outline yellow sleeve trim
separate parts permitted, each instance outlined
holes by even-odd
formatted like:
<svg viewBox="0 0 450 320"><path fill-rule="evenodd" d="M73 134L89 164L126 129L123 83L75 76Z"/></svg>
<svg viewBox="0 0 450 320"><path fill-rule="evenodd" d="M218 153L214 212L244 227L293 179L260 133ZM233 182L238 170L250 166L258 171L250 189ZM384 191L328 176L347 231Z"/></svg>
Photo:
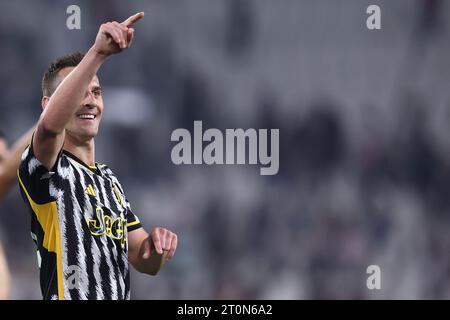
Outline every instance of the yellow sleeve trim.
<svg viewBox="0 0 450 320"><path fill-rule="evenodd" d="M127 227L130 227L136 225L140 223L140 222L137 218L137 220L127 224Z"/></svg>

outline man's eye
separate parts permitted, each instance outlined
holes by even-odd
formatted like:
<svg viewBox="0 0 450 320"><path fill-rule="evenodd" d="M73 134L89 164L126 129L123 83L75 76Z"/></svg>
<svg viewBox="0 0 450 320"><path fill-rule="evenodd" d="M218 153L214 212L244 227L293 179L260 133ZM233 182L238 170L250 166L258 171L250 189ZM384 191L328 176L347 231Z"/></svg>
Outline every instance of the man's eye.
<svg viewBox="0 0 450 320"><path fill-rule="evenodd" d="M99 90L97 90L92 93L96 96L101 96L101 91Z"/></svg>

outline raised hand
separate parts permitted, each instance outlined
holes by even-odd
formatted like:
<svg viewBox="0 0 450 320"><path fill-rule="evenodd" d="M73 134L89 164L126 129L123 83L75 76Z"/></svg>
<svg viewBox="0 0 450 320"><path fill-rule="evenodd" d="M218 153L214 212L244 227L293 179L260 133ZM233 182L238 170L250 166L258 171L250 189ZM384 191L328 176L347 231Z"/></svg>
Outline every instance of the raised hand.
<svg viewBox="0 0 450 320"><path fill-rule="evenodd" d="M107 56L121 52L126 49L130 47L134 37L134 29L132 28L135 23L144 17L144 12L139 12L120 23L116 21L106 23L101 25L94 44L94 50L99 54Z"/></svg>

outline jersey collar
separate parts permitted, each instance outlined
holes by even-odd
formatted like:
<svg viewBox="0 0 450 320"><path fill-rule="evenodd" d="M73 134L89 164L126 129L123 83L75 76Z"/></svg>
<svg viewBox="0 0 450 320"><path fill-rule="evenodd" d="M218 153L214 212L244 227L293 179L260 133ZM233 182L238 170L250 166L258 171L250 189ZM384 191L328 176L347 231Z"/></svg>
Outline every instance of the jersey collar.
<svg viewBox="0 0 450 320"><path fill-rule="evenodd" d="M102 171L101 171L100 167L97 162L95 162L95 166L90 166L88 165L76 156L66 150L63 150L63 154L64 154L78 163L89 170L93 173L100 175L102 175Z"/></svg>

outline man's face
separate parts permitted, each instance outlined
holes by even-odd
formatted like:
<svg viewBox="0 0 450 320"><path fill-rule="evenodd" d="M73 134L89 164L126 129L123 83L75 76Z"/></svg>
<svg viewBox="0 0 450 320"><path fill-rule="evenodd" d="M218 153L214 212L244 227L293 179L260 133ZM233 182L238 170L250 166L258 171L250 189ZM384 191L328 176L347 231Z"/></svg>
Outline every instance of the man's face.
<svg viewBox="0 0 450 320"><path fill-rule="evenodd" d="M4 170L3 169L4 162L8 156L8 148L6 140L2 138L0 138L0 171Z"/></svg>
<svg viewBox="0 0 450 320"><path fill-rule="evenodd" d="M93 138L97 135L101 119L104 106L103 105L102 91L100 86L98 77L94 76L85 93L84 98L77 110L75 114L66 127L66 133L67 133L81 140L87 140ZM60 83L75 67L70 67L62 69L58 74Z"/></svg>

